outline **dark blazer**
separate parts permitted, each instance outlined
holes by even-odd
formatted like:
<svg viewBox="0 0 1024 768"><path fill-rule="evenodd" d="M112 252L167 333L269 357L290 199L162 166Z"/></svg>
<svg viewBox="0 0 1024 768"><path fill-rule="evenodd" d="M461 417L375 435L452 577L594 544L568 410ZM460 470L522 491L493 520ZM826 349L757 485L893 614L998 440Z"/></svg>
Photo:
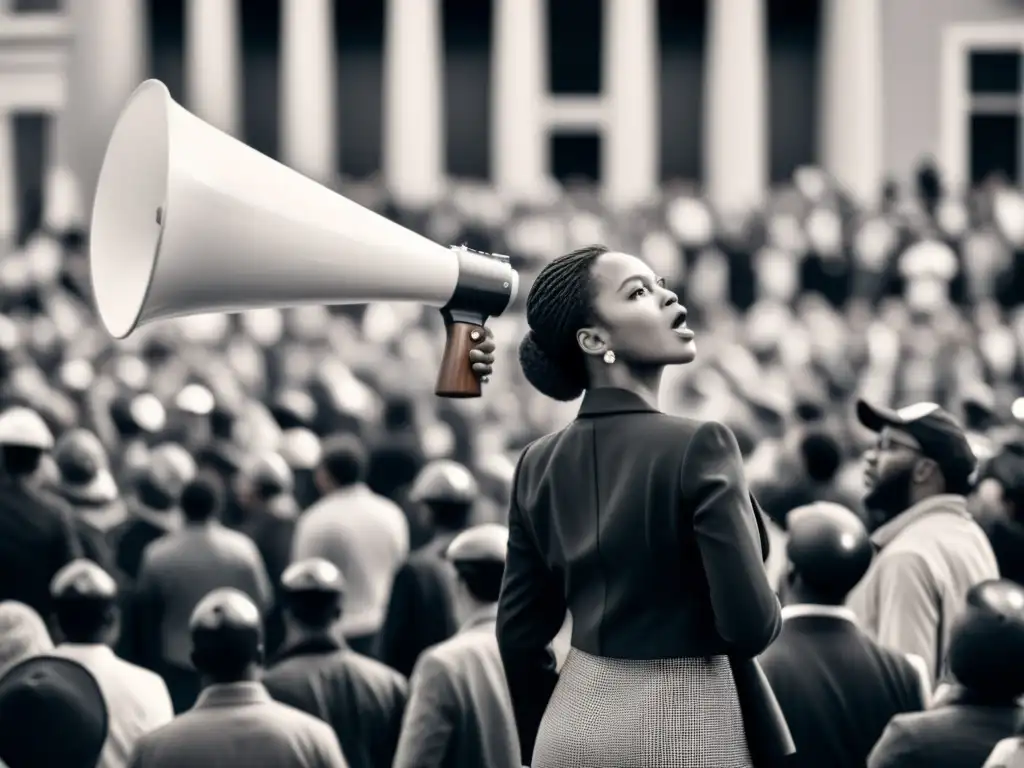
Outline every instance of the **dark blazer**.
<svg viewBox="0 0 1024 768"><path fill-rule="evenodd" d="M375 660L356 653L333 637L313 638L285 647L264 674L262 682L273 698L322 719L332 727L342 747L343 753L351 768L390 768L395 754L408 693L408 683L404 677Z"/></svg>
<svg viewBox="0 0 1024 768"><path fill-rule="evenodd" d="M51 614L50 582L55 574L71 560L87 555L72 513L62 501L26 482L8 477L0 476L0 600L17 600L35 609L44 620L48 620Z"/></svg>
<svg viewBox="0 0 1024 768"><path fill-rule="evenodd" d="M140 635L137 648L149 650L148 657L139 663L150 668L163 661L186 670L192 670L189 623L192 612L201 599L212 590L223 587L233 587L247 594L263 612L272 603L272 589L262 558L251 539L216 522L205 524L190 524L151 543L144 552L133 602L133 613Z"/></svg>
<svg viewBox="0 0 1024 768"><path fill-rule="evenodd" d="M248 768L349 768L335 734L328 725L317 718L292 707L274 701L260 683L235 683L206 688L193 708L162 727L143 736L137 743L128 768L183 768L187 766L244 766Z"/></svg>
<svg viewBox="0 0 1024 768"><path fill-rule="evenodd" d="M452 594L453 580L449 564L443 560L443 553L455 534L446 534L437 537L412 554L395 574L386 615L379 642L379 659L408 678L417 660L424 650L453 636L458 628L455 619Z"/></svg>
<svg viewBox="0 0 1024 768"><path fill-rule="evenodd" d="M669 416L656 411L635 394L617 388L589 390L576 419L564 429L533 442L521 455L515 473L509 517L509 552L499 604L497 635L515 712L524 761L532 756L537 730L558 678L549 643L561 628L567 608L573 617L571 646L595 656L641 660L722 655L746 661L761 653L776 637L781 627L780 604L766 577L763 561L768 545L767 534L744 477L741 454L733 434L722 424Z"/></svg>
<svg viewBox="0 0 1024 768"><path fill-rule="evenodd" d="M796 744L797 752L789 759L792 768L863 768L869 754L891 718L898 713L921 711L925 704L922 678L905 656L880 646L834 608L833 616L823 612L821 606L798 606L804 612L785 617L781 634L759 659L782 709Z"/></svg>

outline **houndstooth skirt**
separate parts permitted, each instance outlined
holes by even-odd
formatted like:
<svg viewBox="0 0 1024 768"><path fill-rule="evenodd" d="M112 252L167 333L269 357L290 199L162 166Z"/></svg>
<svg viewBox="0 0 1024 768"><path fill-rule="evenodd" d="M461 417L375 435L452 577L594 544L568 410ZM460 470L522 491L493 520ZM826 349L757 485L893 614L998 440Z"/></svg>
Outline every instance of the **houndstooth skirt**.
<svg viewBox="0 0 1024 768"><path fill-rule="evenodd" d="M554 692L541 723L533 755L532 768L754 768L746 742L740 706L730 663L726 656L656 660L627 660L596 657L573 648L569 651Z"/></svg>

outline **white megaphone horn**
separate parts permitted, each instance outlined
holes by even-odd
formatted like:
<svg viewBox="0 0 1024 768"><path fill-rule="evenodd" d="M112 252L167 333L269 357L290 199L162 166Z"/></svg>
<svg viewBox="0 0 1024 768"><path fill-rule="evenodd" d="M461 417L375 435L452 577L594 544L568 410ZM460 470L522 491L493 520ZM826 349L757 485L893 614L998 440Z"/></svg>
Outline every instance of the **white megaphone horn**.
<svg viewBox="0 0 1024 768"><path fill-rule="evenodd" d="M138 87L119 116L106 151L96 190L90 233L90 271L98 313L109 334L121 340L145 323L193 314L318 304L361 304L379 301L410 301L440 308L448 330L435 394L445 397L475 397L480 395L480 382L470 367L469 352L488 318L502 314L518 293L518 277L506 257L441 246L333 192L203 122L176 103L163 83L150 79Z"/></svg>

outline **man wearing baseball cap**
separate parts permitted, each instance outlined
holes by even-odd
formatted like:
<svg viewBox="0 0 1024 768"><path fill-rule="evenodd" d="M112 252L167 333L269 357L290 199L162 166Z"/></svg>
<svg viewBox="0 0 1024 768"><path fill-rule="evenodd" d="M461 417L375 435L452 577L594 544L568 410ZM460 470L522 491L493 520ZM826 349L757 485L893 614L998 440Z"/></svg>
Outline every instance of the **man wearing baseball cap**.
<svg viewBox="0 0 1024 768"><path fill-rule="evenodd" d="M875 407L860 399L857 404L858 421L877 435L876 445L865 453L866 510L873 530L871 539L878 553L866 575L847 600L863 628L881 645L925 659L933 685L946 677L946 653L952 619L961 612L969 589L982 582L1000 578L996 560L986 535L967 510L966 496L972 489L977 461L962 427L952 415L935 403L918 403L896 410Z"/></svg>

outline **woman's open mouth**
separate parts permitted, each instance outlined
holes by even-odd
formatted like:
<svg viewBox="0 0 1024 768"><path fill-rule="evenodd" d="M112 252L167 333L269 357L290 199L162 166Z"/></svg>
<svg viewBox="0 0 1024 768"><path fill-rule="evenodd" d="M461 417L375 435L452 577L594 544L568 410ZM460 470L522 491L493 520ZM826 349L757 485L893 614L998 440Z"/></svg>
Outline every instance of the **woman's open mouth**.
<svg viewBox="0 0 1024 768"><path fill-rule="evenodd" d="M672 324L672 330L681 338L688 341L693 339L695 335L692 329L688 328L686 325L686 321L687 317L685 313L681 313Z"/></svg>

